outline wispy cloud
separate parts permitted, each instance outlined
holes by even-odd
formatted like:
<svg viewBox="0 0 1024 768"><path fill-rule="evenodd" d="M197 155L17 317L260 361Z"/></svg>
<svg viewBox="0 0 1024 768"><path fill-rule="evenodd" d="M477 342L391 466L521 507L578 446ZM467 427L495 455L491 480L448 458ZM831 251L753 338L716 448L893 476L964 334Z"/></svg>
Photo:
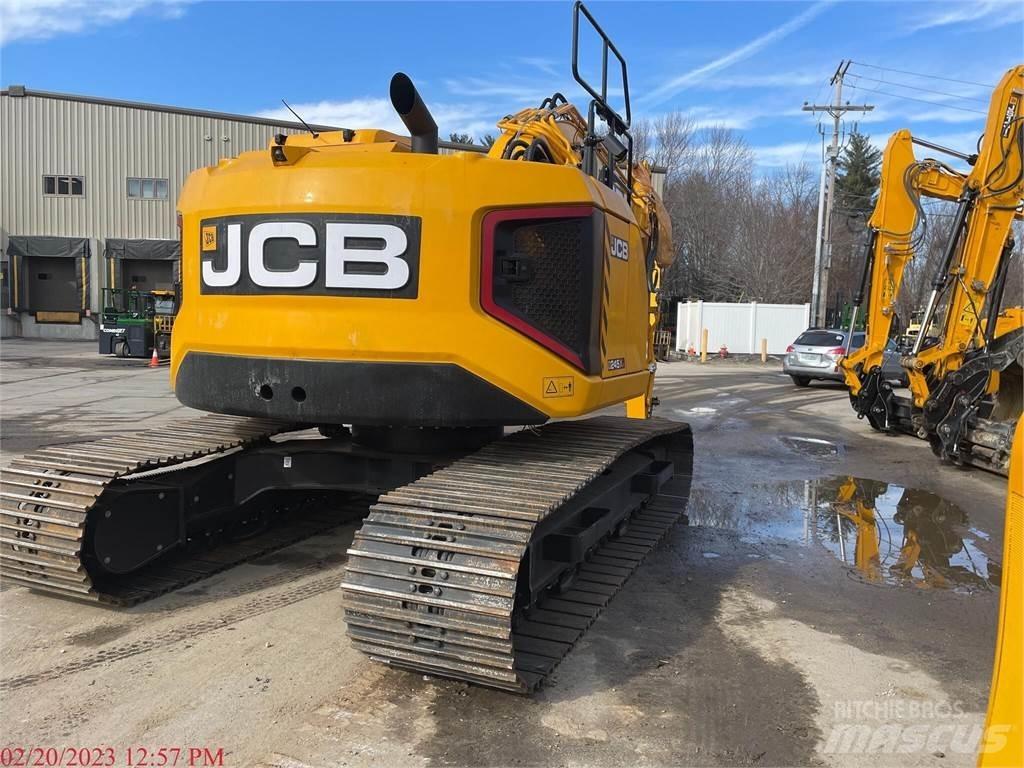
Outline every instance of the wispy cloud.
<svg viewBox="0 0 1024 768"><path fill-rule="evenodd" d="M559 67L555 61L551 59L542 57L519 57L518 60L521 64L537 69L546 74L555 77L563 77L565 73L565 67Z"/></svg>
<svg viewBox="0 0 1024 768"><path fill-rule="evenodd" d="M291 103L292 107L307 123L354 129L375 128L402 134L408 133L389 100L381 98L364 98L344 101L325 100L305 103ZM495 121L490 114L476 106L430 102L430 109L437 123L442 138L447 138L449 133L467 133L479 139L486 133L496 134ZM283 106L259 111L257 116L294 123L294 116Z"/></svg>
<svg viewBox="0 0 1024 768"><path fill-rule="evenodd" d="M704 91L715 91L772 88L772 89L812 85L816 85L822 82L828 83L828 77L823 76L821 72L816 73L799 71L791 72L767 73L746 73L742 75L719 75L711 79L706 79L690 87Z"/></svg>
<svg viewBox="0 0 1024 768"><path fill-rule="evenodd" d="M542 80L533 81L522 79L514 79L496 80L478 77L448 78L443 81L445 87L450 94L459 97L467 97L475 99L490 98L500 100L503 114L529 106L536 106L544 99L556 92L562 93L579 105L584 105L590 99L576 84L561 77L554 79L545 76ZM608 93L614 107L614 97L622 97L623 91L621 87L609 86Z"/></svg>
<svg viewBox="0 0 1024 768"><path fill-rule="evenodd" d="M176 18L180 16L189 0L0 0L0 45L21 39L46 39L66 34L72 34L90 31L96 27L122 22L142 12L156 12L165 17Z"/></svg>
<svg viewBox="0 0 1024 768"><path fill-rule="evenodd" d="M543 98L552 94L550 82L544 85L525 82L494 81L483 78L469 77L458 79L444 79L445 88L453 95L466 97L483 98L497 97L507 100L513 105L538 103Z"/></svg>
<svg viewBox="0 0 1024 768"><path fill-rule="evenodd" d="M753 147L755 162L758 166L766 168L784 167L788 165L796 165L802 162L816 162L819 158L817 148L814 141L807 142L793 142L757 147Z"/></svg>
<svg viewBox="0 0 1024 768"><path fill-rule="evenodd" d="M967 123L977 123L980 131L986 116L960 110L943 108L929 110L925 107L924 111L918 112L913 115L914 120L920 122Z"/></svg>
<svg viewBox="0 0 1024 768"><path fill-rule="evenodd" d="M649 103L661 103L683 90L703 82L711 75L747 59L805 26L836 0L821 0L788 21L718 58L669 80L649 93L643 100Z"/></svg>
<svg viewBox="0 0 1024 768"><path fill-rule="evenodd" d="M767 118L774 120L796 117L806 119L803 112L787 113L773 105L744 103L739 105L726 104L714 105L698 105L688 106L683 112L692 121L695 128L722 127L734 130L747 130L756 123Z"/></svg>
<svg viewBox="0 0 1024 768"><path fill-rule="evenodd" d="M991 28L1020 23L1024 18L1024 5L1016 0L975 0L971 2L926 3L922 5L930 11L907 29L912 32L952 25L974 25Z"/></svg>

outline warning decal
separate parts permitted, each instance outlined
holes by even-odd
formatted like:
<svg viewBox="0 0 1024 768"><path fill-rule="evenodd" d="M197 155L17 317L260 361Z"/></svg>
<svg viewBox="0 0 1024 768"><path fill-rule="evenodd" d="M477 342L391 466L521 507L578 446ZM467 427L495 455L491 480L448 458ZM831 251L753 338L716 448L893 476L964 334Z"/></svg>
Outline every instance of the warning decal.
<svg viewBox="0 0 1024 768"><path fill-rule="evenodd" d="M574 376L562 376L560 377L545 377L542 381L542 390L544 398L562 397L571 397L574 393Z"/></svg>

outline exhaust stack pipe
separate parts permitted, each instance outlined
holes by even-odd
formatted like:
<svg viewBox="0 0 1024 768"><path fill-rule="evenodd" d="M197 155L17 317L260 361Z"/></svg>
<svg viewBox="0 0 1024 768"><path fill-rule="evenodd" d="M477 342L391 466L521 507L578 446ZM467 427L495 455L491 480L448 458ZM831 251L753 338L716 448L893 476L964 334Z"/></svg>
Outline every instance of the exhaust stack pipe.
<svg viewBox="0 0 1024 768"><path fill-rule="evenodd" d="M410 78L402 72L398 72L392 77L390 85L390 98L395 109L411 135L411 150L416 153L438 154L438 127L422 100Z"/></svg>

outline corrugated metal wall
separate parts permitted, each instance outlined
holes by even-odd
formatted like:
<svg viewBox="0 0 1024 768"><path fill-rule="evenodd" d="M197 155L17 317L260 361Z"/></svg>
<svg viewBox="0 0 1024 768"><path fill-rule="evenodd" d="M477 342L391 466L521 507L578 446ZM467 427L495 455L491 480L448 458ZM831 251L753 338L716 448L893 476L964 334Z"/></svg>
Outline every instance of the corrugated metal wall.
<svg viewBox="0 0 1024 768"><path fill-rule="evenodd" d="M220 158L267 146L274 133L297 133L297 129L135 108L35 96L30 94L23 97L2 96L0 103L0 218L4 234L86 237L102 241L108 237L169 239L176 237L175 215L177 194L190 171L216 163ZM128 177L168 178L169 196L168 200L128 199L126 186ZM48 174L84 176L85 197L43 196L42 177Z"/></svg>

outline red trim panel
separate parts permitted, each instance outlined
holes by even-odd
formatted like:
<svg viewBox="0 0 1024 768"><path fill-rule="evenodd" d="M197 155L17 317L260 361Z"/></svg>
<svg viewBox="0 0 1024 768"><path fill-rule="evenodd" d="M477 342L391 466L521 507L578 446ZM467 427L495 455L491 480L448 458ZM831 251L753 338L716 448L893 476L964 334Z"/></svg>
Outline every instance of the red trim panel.
<svg viewBox="0 0 1024 768"><path fill-rule="evenodd" d="M507 221L522 220L588 218L593 214L593 207L587 205L515 209L493 211L484 216L482 226L483 234L482 243L481 304L485 312L520 332L580 369L585 370L584 362L579 355L555 339L545 334L516 315L495 303L493 299L493 287L495 231L498 225Z"/></svg>

